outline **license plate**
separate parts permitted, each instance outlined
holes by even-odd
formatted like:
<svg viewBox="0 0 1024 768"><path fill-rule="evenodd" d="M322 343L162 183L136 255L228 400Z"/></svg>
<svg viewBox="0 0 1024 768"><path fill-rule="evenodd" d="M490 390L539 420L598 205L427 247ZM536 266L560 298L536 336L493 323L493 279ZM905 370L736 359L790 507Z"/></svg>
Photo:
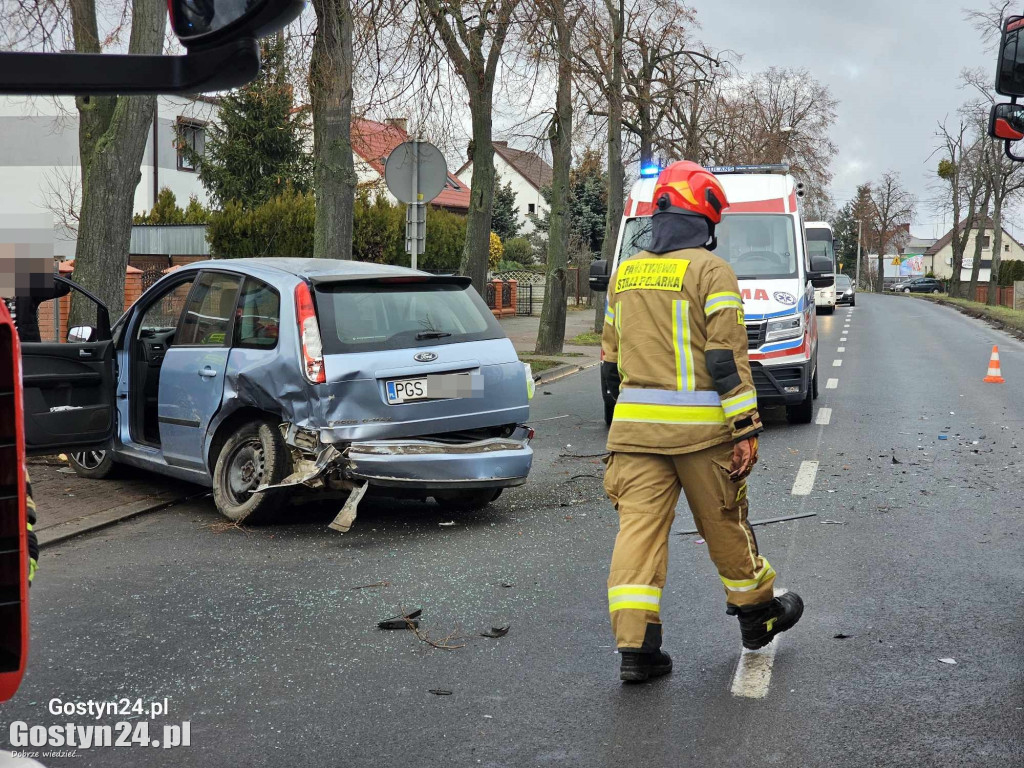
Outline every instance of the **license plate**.
<svg viewBox="0 0 1024 768"><path fill-rule="evenodd" d="M482 375L465 373L467 374L448 374L387 381L386 386L387 403L398 404L416 401L473 397L482 391Z"/></svg>

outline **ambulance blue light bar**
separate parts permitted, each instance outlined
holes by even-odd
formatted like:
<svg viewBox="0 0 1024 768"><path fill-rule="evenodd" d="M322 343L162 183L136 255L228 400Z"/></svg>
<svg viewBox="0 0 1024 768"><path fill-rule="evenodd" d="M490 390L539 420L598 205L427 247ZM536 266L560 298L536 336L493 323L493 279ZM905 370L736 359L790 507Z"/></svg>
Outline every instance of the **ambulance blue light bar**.
<svg viewBox="0 0 1024 768"><path fill-rule="evenodd" d="M642 166L640 170L640 176L643 178L651 178L659 176L662 168L655 164Z"/></svg>
<svg viewBox="0 0 1024 768"><path fill-rule="evenodd" d="M735 165L717 166L709 167L707 170L716 175L729 174L767 174L778 173L785 174L789 172L790 168L789 164L761 164L759 165Z"/></svg>

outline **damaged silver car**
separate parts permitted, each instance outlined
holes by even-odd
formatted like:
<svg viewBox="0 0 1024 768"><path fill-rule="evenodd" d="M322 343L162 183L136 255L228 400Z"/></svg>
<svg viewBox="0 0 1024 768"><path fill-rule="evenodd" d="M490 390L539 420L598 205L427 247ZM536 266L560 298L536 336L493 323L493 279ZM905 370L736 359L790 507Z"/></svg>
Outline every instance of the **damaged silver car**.
<svg viewBox="0 0 1024 768"><path fill-rule="evenodd" d="M230 519L264 523L279 515L298 491L337 492L348 500L332 527L346 531L366 490L405 498L432 499L452 510L481 509L507 488L525 483L532 463L531 430L526 425L533 382L529 371L467 277L432 275L403 268L336 260L266 258L199 262L161 277L111 329L101 306L96 326L72 328L67 343L23 344L27 438L30 451L66 449L78 474L101 479L119 464L143 468L211 487L217 508Z"/></svg>

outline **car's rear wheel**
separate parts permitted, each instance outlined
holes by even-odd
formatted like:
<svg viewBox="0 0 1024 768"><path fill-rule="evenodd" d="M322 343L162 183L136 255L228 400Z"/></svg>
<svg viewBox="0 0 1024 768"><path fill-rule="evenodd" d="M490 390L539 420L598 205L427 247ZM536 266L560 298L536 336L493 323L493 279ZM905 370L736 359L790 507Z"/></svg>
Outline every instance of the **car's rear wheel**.
<svg viewBox="0 0 1024 768"><path fill-rule="evenodd" d="M445 509L455 512L465 512L478 511L485 508L500 496L502 489L479 489L460 491L438 492L434 497L436 502Z"/></svg>
<svg viewBox="0 0 1024 768"><path fill-rule="evenodd" d="M259 524L271 522L275 517L285 498L287 489L276 489L258 493L252 492L261 485L278 483L290 473L291 457L280 431L274 424L264 420L255 420L241 424L225 442L216 460L213 476L213 497L218 510L232 521Z"/></svg>
<svg viewBox="0 0 1024 768"><path fill-rule="evenodd" d="M911 289L909 288L905 288L904 291L905 294L909 294L911 293Z"/></svg>
<svg viewBox="0 0 1024 768"><path fill-rule="evenodd" d="M111 451L105 450L91 450L67 454L70 465L77 475L92 479L103 479L109 477L115 469L115 464L113 460Z"/></svg>
<svg viewBox="0 0 1024 768"><path fill-rule="evenodd" d="M933 289L932 292L933 295L936 295L940 293L940 290L936 289Z"/></svg>

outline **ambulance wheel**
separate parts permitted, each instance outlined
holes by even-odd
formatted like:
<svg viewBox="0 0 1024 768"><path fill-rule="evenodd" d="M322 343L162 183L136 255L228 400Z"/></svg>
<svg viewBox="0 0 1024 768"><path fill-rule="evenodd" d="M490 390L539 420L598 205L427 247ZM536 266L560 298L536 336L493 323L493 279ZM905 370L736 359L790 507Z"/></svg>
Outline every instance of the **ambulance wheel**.
<svg viewBox="0 0 1024 768"><path fill-rule="evenodd" d="M77 475L91 479L103 479L108 477L115 471L115 464L112 458L112 452L104 450L91 450L67 454L69 463Z"/></svg>
<svg viewBox="0 0 1024 768"><path fill-rule="evenodd" d="M606 399L604 402L604 418L606 425L610 427L612 423L615 406L615 402Z"/></svg>
<svg viewBox="0 0 1024 768"><path fill-rule="evenodd" d="M280 483L291 472L291 457L280 431L276 425L264 420L254 420L243 423L227 438L216 460L213 476L213 497L217 509L231 521L253 524L264 524L274 520L287 495L287 489L278 489L257 493L252 493L259 485Z"/></svg>
<svg viewBox="0 0 1024 768"><path fill-rule="evenodd" d="M814 396L813 387L809 389L805 399L796 405L786 406L787 420L792 424L808 424L812 422L814 409Z"/></svg>
<svg viewBox="0 0 1024 768"><path fill-rule="evenodd" d="M818 377L817 370L815 370L812 379L812 384L813 398L817 400L819 396Z"/></svg>

